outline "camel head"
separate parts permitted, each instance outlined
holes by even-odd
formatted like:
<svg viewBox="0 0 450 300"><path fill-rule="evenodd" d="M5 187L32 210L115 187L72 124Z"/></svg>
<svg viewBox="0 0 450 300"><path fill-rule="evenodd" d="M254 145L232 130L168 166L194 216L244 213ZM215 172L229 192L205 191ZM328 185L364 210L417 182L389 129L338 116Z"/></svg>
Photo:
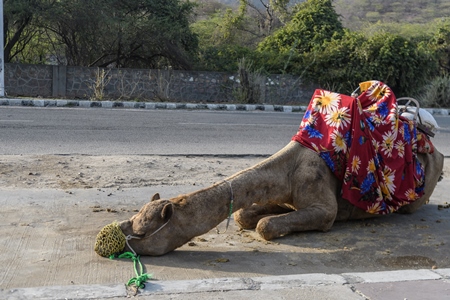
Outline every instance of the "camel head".
<svg viewBox="0 0 450 300"><path fill-rule="evenodd" d="M133 216L128 220L120 222L119 225L123 233L127 238L128 241L124 251L133 251L142 255L162 255L180 246L177 240L177 233L171 225L174 221L172 218L174 214L174 205L171 201L164 199L160 199L159 194L155 194L149 203L145 204L138 213Z"/></svg>
<svg viewBox="0 0 450 300"><path fill-rule="evenodd" d="M165 254L185 244L194 237L205 233L226 218L228 210L227 206L217 205L210 199L224 198L229 203L229 194L222 195L221 190L215 186L189 194L182 195L169 199L160 199L159 194L155 194L150 201L141 208L139 212L127 220L107 225L98 233L94 250L100 255L106 257L126 251L134 252L135 254L156 256ZM205 214L205 204L209 213ZM206 201L196 201L202 199Z"/></svg>
<svg viewBox="0 0 450 300"><path fill-rule="evenodd" d="M97 236L95 247L95 251L100 255L106 257L126 251L130 251L136 254L145 255L162 255L173 250L186 242L186 238L181 230L177 230L177 221L173 220L174 210L174 203L169 200L160 199L159 194L155 194L149 203L145 204L138 213L133 216L128 220L119 223L115 222L105 226Z"/></svg>

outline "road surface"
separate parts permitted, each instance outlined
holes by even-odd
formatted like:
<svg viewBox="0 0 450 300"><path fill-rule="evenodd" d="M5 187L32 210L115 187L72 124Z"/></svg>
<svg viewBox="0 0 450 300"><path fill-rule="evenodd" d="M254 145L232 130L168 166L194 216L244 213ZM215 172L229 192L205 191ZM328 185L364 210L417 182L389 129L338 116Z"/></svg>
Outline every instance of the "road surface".
<svg viewBox="0 0 450 300"><path fill-rule="evenodd" d="M100 109L0 107L0 154L73 154L96 155L125 155L129 154L156 155L162 154L175 155L179 154L210 155L271 155L288 143L297 130L303 114L297 113L265 112L250 112L166 110ZM435 116L441 128L433 142L439 150L450 157L450 117Z"/></svg>

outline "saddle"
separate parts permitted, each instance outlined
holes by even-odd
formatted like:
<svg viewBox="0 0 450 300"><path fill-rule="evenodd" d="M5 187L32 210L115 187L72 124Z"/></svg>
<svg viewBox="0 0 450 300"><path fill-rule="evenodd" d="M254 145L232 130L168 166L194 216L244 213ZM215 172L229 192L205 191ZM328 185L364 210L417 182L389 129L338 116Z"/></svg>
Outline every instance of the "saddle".
<svg viewBox="0 0 450 300"><path fill-rule="evenodd" d="M421 197L424 191L424 169L417 157L420 152L432 153L434 148L429 138L438 125L431 122L424 112L417 107L410 107L410 97L405 105L399 105L393 91L381 81L368 81L360 84L361 93L350 96L319 89L315 91L303 118L297 133L292 139L317 152L331 170L342 182L341 196L355 206L372 214L389 214ZM417 122L418 118L427 119L428 123Z"/></svg>

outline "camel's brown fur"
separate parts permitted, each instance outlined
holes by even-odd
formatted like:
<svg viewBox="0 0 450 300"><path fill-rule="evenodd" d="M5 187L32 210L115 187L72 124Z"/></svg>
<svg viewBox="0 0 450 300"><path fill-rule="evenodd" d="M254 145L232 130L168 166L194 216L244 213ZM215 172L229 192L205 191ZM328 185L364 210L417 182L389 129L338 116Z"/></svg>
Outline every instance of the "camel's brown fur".
<svg viewBox="0 0 450 300"><path fill-rule="evenodd" d="M236 221L242 228L255 229L264 239L269 240L294 232L314 230L323 231L329 230L335 221L366 218L375 216L356 208L338 197L341 184L318 155L296 142L290 142L286 147L255 166L239 172L220 182L201 190L167 200L160 200L158 194L129 220L121 222L120 226L124 234L141 238L128 241L135 252L142 255L162 255L179 247L194 237L205 233L227 218L232 194L234 198L233 212ZM412 213L428 201L442 172L444 156L436 150L433 154L420 154L419 158L425 167L426 181L425 194L412 204L402 207L400 213Z"/></svg>

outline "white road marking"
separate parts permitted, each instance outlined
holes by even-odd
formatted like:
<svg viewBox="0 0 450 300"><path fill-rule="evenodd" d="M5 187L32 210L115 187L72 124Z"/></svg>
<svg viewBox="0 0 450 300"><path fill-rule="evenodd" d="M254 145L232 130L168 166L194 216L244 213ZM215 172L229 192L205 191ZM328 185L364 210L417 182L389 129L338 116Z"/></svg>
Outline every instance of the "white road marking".
<svg viewBox="0 0 450 300"><path fill-rule="evenodd" d="M293 125L285 124L265 124L245 123L236 123L232 124L226 123L197 123L192 122L188 123L177 123L180 125L202 125L213 126L211 125L220 126L261 126L280 127L290 127Z"/></svg>
<svg viewBox="0 0 450 300"><path fill-rule="evenodd" d="M10 123L14 122L18 122L29 123L34 122L34 120L0 120L0 122L10 122Z"/></svg>

